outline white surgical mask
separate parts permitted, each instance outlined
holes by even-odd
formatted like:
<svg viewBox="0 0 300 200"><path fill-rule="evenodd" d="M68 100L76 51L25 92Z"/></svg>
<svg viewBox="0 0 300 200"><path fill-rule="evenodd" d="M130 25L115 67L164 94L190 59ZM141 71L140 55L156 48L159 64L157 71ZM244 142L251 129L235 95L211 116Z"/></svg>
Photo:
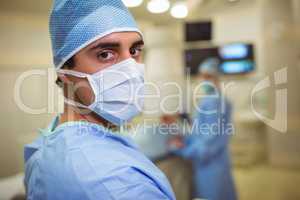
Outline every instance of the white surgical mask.
<svg viewBox="0 0 300 200"><path fill-rule="evenodd" d="M57 72L62 74L66 74L81 78L87 78L88 81L95 95L95 100L91 105L87 106L74 101L70 99L65 99L65 102L71 105L84 108L91 110L100 116L112 123L119 126L126 122L130 121L134 117L138 115L142 110L144 102L144 64L139 64L134 59L130 58L121 62L106 68L93 74L88 74L76 71L59 69Z"/></svg>

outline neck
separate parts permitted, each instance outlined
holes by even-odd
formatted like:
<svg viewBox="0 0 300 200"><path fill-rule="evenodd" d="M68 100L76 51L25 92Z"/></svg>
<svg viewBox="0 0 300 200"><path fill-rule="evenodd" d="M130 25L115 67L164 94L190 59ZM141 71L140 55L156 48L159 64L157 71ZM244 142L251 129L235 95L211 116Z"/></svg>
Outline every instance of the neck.
<svg viewBox="0 0 300 200"><path fill-rule="evenodd" d="M107 128L111 128L115 127L115 126L106 120L100 117L96 114L88 110L82 110L73 106L66 104L65 104L64 108L64 112L65 113L61 114L59 123L61 124L66 122L75 121L85 121L97 124L103 126Z"/></svg>

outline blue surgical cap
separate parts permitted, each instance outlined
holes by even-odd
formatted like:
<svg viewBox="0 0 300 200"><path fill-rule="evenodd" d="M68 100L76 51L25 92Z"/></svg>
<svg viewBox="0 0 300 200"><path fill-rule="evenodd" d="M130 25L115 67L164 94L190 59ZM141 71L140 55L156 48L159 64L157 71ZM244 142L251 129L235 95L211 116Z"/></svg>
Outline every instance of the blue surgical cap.
<svg viewBox="0 0 300 200"><path fill-rule="evenodd" d="M109 34L116 32L120 32L133 31L142 34L137 27L136 22L127 8L122 2L121 0L54 0L53 8L50 17L50 24L49 22L52 45L54 64L57 69L61 68L65 62L86 46L99 39Z"/></svg>
<svg viewBox="0 0 300 200"><path fill-rule="evenodd" d="M220 62L218 58L208 58L205 60L199 65L198 70L201 74L207 74L214 75L218 75L219 69L218 70Z"/></svg>

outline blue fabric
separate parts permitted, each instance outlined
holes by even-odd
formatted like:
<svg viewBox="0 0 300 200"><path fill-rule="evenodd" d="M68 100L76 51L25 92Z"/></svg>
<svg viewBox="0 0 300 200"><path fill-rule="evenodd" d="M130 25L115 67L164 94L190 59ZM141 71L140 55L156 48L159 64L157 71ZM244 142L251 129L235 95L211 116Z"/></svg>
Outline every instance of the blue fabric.
<svg viewBox="0 0 300 200"><path fill-rule="evenodd" d="M195 197L211 200L235 200L236 196L233 179L232 180L230 159L228 149L228 145L232 129L231 122L231 104L227 101L222 101L222 99L218 97L204 97L200 102L198 107L199 111L197 111L195 115L191 134L185 137L185 147L176 151L177 154L187 159L191 159L193 164L195 192ZM209 129L206 127L215 127L216 124L222 124L217 128ZM212 115L211 111L218 111ZM221 107L223 102L225 106Z"/></svg>
<svg viewBox="0 0 300 200"><path fill-rule="evenodd" d="M43 135L33 143L25 147L25 183L28 200L102 200L125 200L140 199L151 200L155 199L160 200L174 200L175 198L172 190L166 178L156 166L144 156L130 140L126 138L107 131L102 127L95 124L84 122L70 122L62 124L55 128L57 122L56 118L47 129L43 131Z"/></svg>
<svg viewBox="0 0 300 200"><path fill-rule="evenodd" d="M59 68L70 58L83 48L100 38L105 36L113 32L132 31L140 32L137 27L135 20L121 0L90 0L86 1L80 0L55 0L50 17L50 24L49 22L55 68Z"/></svg>
<svg viewBox="0 0 300 200"><path fill-rule="evenodd" d="M168 143L167 143L169 139L170 139L172 135L165 132L159 129L159 127L153 124L148 124L150 125L141 126L133 136L132 138L139 147L142 152L150 159L154 161L158 159L162 159L163 158L169 154Z"/></svg>

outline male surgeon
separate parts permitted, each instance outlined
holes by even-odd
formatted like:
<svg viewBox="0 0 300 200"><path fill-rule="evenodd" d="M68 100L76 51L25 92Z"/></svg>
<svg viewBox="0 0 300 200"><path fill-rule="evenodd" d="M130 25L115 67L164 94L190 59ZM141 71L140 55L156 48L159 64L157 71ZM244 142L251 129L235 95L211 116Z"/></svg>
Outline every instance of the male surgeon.
<svg viewBox="0 0 300 200"><path fill-rule="evenodd" d="M165 175L144 156L130 140L117 133L118 128L139 114L142 108L143 101L144 67L142 63L141 53L143 46L143 37L132 16L120 0L55 0L50 18L50 29L53 51L54 63L58 76L58 83L63 89L65 100L65 106L64 113L54 119L47 129L41 131L41 137L25 147L25 181L27 200L33 200L172 200L176 199Z"/></svg>

